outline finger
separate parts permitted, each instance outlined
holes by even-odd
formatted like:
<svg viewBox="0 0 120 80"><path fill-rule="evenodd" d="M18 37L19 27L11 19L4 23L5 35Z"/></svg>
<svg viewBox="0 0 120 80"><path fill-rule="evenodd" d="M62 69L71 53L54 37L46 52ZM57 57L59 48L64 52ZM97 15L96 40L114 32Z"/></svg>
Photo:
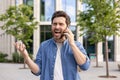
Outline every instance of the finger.
<svg viewBox="0 0 120 80"><path fill-rule="evenodd" d="M20 46L23 44L21 40L17 42L19 45Z"/></svg>
<svg viewBox="0 0 120 80"><path fill-rule="evenodd" d="M23 48L26 48L25 44L23 44Z"/></svg>
<svg viewBox="0 0 120 80"><path fill-rule="evenodd" d="M19 49L19 45L16 41L16 43L14 43L14 46L18 49Z"/></svg>
<svg viewBox="0 0 120 80"><path fill-rule="evenodd" d="M22 50L23 48L23 44L21 42L19 45L20 48L18 49Z"/></svg>
<svg viewBox="0 0 120 80"><path fill-rule="evenodd" d="M70 37L69 33L64 33L64 34L68 39Z"/></svg>
<svg viewBox="0 0 120 80"><path fill-rule="evenodd" d="M23 44L21 45L23 52L25 50L26 46Z"/></svg>
<svg viewBox="0 0 120 80"><path fill-rule="evenodd" d="M71 34L73 34L71 30L69 29L68 28L68 33Z"/></svg>
<svg viewBox="0 0 120 80"><path fill-rule="evenodd" d="M20 45L20 51L25 52L23 51L27 48L26 47L23 43L21 44Z"/></svg>
<svg viewBox="0 0 120 80"><path fill-rule="evenodd" d="M64 33L64 35L68 36L68 33Z"/></svg>

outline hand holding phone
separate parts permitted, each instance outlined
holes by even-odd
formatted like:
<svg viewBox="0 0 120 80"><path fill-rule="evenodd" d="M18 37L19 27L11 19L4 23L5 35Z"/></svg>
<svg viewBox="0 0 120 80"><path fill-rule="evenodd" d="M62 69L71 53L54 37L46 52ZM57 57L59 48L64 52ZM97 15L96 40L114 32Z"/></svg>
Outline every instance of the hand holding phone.
<svg viewBox="0 0 120 80"><path fill-rule="evenodd" d="M64 34L67 38L68 39L70 44L74 42L74 35L70 29L68 27L65 32L64 33Z"/></svg>
<svg viewBox="0 0 120 80"><path fill-rule="evenodd" d="M67 30L67 26L66 28L61 35L60 39L62 39L62 38L67 36L63 33L68 33L66 32Z"/></svg>

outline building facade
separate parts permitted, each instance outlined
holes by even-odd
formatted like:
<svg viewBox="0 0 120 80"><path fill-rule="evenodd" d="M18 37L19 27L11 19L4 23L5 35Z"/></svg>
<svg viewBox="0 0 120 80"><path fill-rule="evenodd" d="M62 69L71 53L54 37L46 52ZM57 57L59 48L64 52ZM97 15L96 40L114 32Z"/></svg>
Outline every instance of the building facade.
<svg viewBox="0 0 120 80"><path fill-rule="evenodd" d="M17 5L22 4L24 3L28 5L32 5L33 6L34 16L39 23L36 30L34 30L33 37L33 57L35 58L36 55L40 44L43 41L48 39L52 37L51 30L51 17L54 12L55 11L62 10L64 11L70 16L71 20L71 24L69 28L72 30L75 36L75 40L79 41L83 44L87 43L83 36L79 36L81 32L79 31L79 27L81 26L77 26L77 22L76 22L78 11L82 9L82 6L80 0L2 0L0 4L2 5L2 8L0 10L0 14L4 13L7 8L12 5ZM14 37L11 36L6 34L5 31L0 30L0 51L8 54L9 55L9 59L11 59L12 54L15 50L13 43L15 42L15 41ZM120 61L120 49L119 51L120 45L117 44L120 44L120 37L116 36L112 39L112 41L114 48L111 48L110 46L109 51L111 52L113 61ZM98 44L98 61L104 61L103 47L104 47L103 43L102 42ZM88 45L84 45L88 53L89 54L93 52L88 51L92 49L94 54L94 47L87 44ZM0 23L1 26L3 24L1 23Z"/></svg>

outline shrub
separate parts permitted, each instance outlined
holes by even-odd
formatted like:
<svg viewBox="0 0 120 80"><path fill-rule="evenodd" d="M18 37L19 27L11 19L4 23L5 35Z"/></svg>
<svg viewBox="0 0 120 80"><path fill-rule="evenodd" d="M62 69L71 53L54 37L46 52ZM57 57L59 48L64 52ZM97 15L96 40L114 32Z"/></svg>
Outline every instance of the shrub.
<svg viewBox="0 0 120 80"><path fill-rule="evenodd" d="M13 62L18 63L23 63L24 61L23 57L17 52L14 52L12 55Z"/></svg>
<svg viewBox="0 0 120 80"><path fill-rule="evenodd" d="M1 52L0 53L0 62L6 62L7 61L6 57L9 55Z"/></svg>
<svg viewBox="0 0 120 80"><path fill-rule="evenodd" d="M19 62L19 54L16 52L15 51L12 55L13 62L16 62L14 63Z"/></svg>

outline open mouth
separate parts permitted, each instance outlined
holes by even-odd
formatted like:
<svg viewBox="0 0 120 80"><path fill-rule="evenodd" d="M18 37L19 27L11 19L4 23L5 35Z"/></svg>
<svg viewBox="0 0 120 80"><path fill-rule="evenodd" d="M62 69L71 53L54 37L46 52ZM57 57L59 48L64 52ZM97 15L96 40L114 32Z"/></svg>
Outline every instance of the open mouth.
<svg viewBox="0 0 120 80"><path fill-rule="evenodd" d="M61 38L62 34L63 33L59 30L54 30L54 36L57 38Z"/></svg>
<svg viewBox="0 0 120 80"><path fill-rule="evenodd" d="M55 30L54 33L57 34L61 34L61 31L57 30Z"/></svg>

